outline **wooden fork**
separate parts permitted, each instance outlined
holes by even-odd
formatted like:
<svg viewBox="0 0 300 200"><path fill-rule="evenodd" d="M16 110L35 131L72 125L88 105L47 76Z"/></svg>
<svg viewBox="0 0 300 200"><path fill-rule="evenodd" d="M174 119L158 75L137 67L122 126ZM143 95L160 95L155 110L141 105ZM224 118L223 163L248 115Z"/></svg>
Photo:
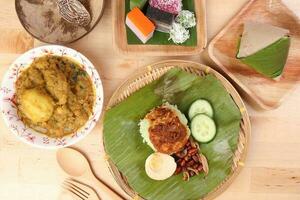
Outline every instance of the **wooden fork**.
<svg viewBox="0 0 300 200"><path fill-rule="evenodd" d="M71 179L68 179L63 182L63 188L72 193L75 198L76 196L76 200L101 200L97 194L93 189L88 186L78 182Z"/></svg>

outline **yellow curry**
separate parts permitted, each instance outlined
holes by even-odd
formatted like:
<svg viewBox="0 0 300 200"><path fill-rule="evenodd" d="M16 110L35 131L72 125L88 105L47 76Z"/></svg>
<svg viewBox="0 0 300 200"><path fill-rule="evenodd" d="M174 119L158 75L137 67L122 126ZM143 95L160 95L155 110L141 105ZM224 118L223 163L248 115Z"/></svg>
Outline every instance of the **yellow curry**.
<svg viewBox="0 0 300 200"><path fill-rule="evenodd" d="M87 122L93 111L95 96L93 85L91 80L88 74L78 63L67 57L48 55L35 59L33 62L28 68L21 73L16 83L16 99L18 110L18 114L21 119L26 125L39 132L47 135L51 137L61 137L75 132Z"/></svg>

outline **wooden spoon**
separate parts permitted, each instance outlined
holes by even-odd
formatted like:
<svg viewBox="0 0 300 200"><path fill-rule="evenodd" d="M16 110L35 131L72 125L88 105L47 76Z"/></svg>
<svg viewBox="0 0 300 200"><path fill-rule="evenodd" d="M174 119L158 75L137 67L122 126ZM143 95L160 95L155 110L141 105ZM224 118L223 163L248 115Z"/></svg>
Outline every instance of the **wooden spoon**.
<svg viewBox="0 0 300 200"><path fill-rule="evenodd" d="M111 199L118 200L125 199L119 194L111 188L105 183L101 180L96 178L92 171L88 161L84 155L78 151L74 149L68 148L63 148L57 151L57 160L59 164L64 171L71 176L75 177L79 177L87 180L92 182L95 187L99 187L100 188L108 194L111 198Z"/></svg>

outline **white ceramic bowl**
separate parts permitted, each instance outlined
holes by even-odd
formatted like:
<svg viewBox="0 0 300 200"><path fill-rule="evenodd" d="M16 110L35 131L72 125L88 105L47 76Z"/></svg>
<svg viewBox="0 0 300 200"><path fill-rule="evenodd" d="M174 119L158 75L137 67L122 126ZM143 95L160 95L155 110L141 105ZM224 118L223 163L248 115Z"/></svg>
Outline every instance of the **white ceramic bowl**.
<svg viewBox="0 0 300 200"><path fill-rule="evenodd" d="M47 45L49 46L44 46L33 49L25 53L14 61L14 62L9 68L3 80L0 92L1 111L5 121L10 130L22 141L33 146L42 148L55 149L71 145L77 142L87 135L92 130L100 116L102 109L104 97L102 83L97 71L91 62L84 56L80 53L72 49L63 46L53 45ZM94 85L96 97L92 115L91 116L84 126L74 133L61 138L51 138L39 133L24 125L18 116L16 106L14 102L15 90L15 83L22 70L27 69L35 58L48 54L70 57L82 65L90 77Z"/></svg>

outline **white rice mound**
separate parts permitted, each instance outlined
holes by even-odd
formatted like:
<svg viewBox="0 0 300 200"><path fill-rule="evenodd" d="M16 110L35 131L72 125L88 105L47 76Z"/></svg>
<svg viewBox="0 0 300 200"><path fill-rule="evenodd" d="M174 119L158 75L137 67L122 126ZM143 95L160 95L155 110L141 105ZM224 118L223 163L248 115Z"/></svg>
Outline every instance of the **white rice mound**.
<svg viewBox="0 0 300 200"><path fill-rule="evenodd" d="M149 137L149 133L148 131L150 126L150 122L146 119L145 118L141 120L139 124L140 128L140 133L143 139L143 142L147 144L155 151L157 151L151 141ZM190 136L190 131L187 125L188 123L188 121L185 115L178 109L176 105L172 105L167 102L162 105L161 106L161 107L165 107L170 109L174 111L178 117L181 123L186 126L186 128L188 132L188 136Z"/></svg>

